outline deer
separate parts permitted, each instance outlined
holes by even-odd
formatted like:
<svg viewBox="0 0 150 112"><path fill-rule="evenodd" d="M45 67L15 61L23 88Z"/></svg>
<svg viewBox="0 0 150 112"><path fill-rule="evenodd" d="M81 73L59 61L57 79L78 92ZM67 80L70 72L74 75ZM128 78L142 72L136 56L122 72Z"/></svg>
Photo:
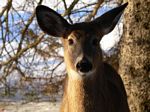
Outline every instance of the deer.
<svg viewBox="0 0 150 112"><path fill-rule="evenodd" d="M129 4L127 3L114 8L93 20L89 22L83 22L71 24L58 13L52 9L44 5L40 5L36 7L36 16L39 26L43 31L49 35L60 39L64 49L64 60L66 67L67 74L65 79L63 96L62 103L60 108L60 112L130 112L129 108L126 91L121 77L113 67L109 64L103 61L102 50L99 43L103 36L111 32L114 28L118 22L126 7Z"/></svg>

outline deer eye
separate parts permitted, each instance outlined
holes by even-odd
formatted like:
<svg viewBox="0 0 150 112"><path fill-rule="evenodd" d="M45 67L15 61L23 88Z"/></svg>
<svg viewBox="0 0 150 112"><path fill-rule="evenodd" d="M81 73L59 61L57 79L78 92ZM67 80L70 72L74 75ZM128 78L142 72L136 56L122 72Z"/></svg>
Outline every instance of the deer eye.
<svg viewBox="0 0 150 112"><path fill-rule="evenodd" d="M99 42L97 38L94 38L92 41L92 45L97 46L99 45Z"/></svg>
<svg viewBox="0 0 150 112"><path fill-rule="evenodd" d="M73 39L69 39L68 42L69 45L73 45L74 43Z"/></svg>

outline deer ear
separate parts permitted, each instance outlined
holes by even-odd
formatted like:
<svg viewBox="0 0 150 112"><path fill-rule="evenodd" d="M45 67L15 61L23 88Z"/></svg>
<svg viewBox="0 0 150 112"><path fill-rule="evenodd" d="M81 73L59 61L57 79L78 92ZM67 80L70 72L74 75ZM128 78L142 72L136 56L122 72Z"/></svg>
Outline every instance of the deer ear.
<svg viewBox="0 0 150 112"><path fill-rule="evenodd" d="M97 31L103 35L110 33L114 28L118 22L124 10L128 4L129 3L126 3L122 5L109 11L105 13L104 14L93 21L92 20L92 25L93 23L95 27L96 25L95 29L96 27L96 31Z"/></svg>
<svg viewBox="0 0 150 112"><path fill-rule="evenodd" d="M45 6L41 5L39 5L38 7L37 5L36 11L36 15L37 21L41 29L46 33L50 35L58 37L62 37L66 31L69 25L69 23L59 14L53 10Z"/></svg>

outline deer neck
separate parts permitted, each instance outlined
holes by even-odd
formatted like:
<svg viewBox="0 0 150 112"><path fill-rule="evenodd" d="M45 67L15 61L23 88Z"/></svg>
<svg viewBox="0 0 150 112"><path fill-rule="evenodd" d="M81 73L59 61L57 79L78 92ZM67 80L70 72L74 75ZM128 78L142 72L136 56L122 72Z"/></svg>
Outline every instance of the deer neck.
<svg viewBox="0 0 150 112"><path fill-rule="evenodd" d="M99 79L96 76L87 78L81 78L79 75L72 72L69 72L68 76L66 92L67 96L66 94L68 101L68 107L70 111L71 109L71 112L86 112L87 108L88 109L92 110L93 109L93 105L95 105L94 103L98 101L95 101L99 96L96 95L100 92L99 91L98 89L100 85L99 84L97 88L96 82L97 83L100 83L95 79ZM71 76L76 76L74 77Z"/></svg>
<svg viewBox="0 0 150 112"><path fill-rule="evenodd" d="M68 78L67 94L68 102L69 110L77 112L84 112L85 108L84 106L85 96L84 84L82 80L81 79L77 80L71 79L73 78Z"/></svg>

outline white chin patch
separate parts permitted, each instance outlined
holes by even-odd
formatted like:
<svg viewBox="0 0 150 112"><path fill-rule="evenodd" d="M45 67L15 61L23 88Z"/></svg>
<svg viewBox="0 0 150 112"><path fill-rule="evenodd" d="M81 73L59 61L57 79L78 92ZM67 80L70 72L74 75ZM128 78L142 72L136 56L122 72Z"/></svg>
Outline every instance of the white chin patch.
<svg viewBox="0 0 150 112"><path fill-rule="evenodd" d="M87 77L88 76L90 76L95 73L96 70L95 69L90 71L86 73L85 73L78 71L79 75Z"/></svg>
<svg viewBox="0 0 150 112"><path fill-rule="evenodd" d="M73 79L83 79L84 77L88 77L95 73L96 70L95 69L86 73L85 73L78 71L78 72L74 70L70 69L72 70L69 70L69 77L71 77Z"/></svg>

